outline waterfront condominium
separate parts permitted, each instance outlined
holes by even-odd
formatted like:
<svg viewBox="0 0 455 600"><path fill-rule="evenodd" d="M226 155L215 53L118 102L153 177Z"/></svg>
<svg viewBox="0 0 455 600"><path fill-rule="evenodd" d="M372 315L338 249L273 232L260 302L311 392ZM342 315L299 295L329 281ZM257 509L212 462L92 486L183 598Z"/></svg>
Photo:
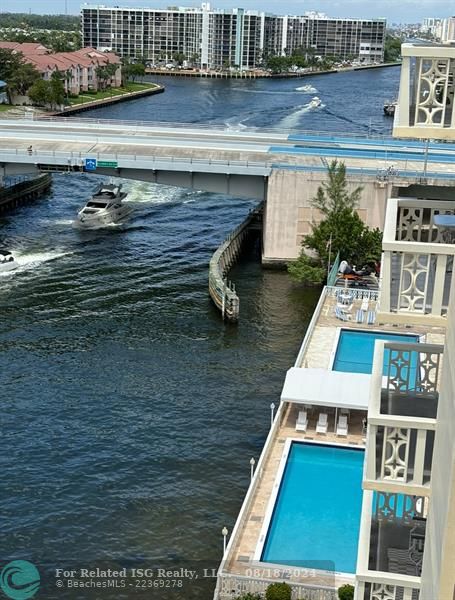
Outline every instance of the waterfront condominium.
<svg viewBox="0 0 455 600"><path fill-rule="evenodd" d="M83 45L101 50L113 51L123 57L143 58L153 64L165 64L174 60L176 55L184 56L189 65L204 69L216 69L232 67L243 69L252 69L260 66L265 55L287 55L298 48L306 49L316 56L325 57L331 55L368 64L382 61L384 54L385 19L344 19L330 18L321 13L307 13L302 16L278 16L256 11L239 8L227 10L213 10L209 3L203 3L200 8L173 7L166 9L109 7L98 5L82 5L82 25Z"/></svg>
<svg viewBox="0 0 455 600"><path fill-rule="evenodd" d="M219 568L215 599L230 600L248 592L263 594L271 583L285 582L291 587L293 599L337 600L340 586L353 586L355 600L453 600L455 587L455 334L455 202L452 194L454 171L447 166L447 185L427 166L413 183L396 181L400 187L390 186L393 196L388 199L385 216L379 289L337 287L325 285L293 368L288 369L277 412ZM453 142L455 138L454 77L455 47L408 43L402 47L403 63L394 132L409 138L427 138L427 142L408 141L421 153L436 152L451 152L450 143L429 143L429 138Z"/></svg>

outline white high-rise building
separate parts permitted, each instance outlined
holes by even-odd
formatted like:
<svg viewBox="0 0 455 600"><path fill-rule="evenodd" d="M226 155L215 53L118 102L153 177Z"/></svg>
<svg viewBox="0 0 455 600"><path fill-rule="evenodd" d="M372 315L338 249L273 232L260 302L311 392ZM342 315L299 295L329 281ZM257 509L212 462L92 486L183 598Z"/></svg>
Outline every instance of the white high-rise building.
<svg viewBox="0 0 455 600"><path fill-rule="evenodd" d="M239 8L227 10L213 10L209 3L203 3L200 8L173 7L168 9L107 7L99 5L83 5L82 10L82 33L84 46L113 50L121 56L133 58L143 58L155 64L169 62L179 55L184 55L187 62L202 68L214 69L232 67L246 69L259 67L265 54L283 55L292 53L296 48L308 48L318 56L336 55L342 59L353 58L365 63L383 61L385 28L385 20L333 19L321 13L312 13L302 16L276 16L257 11Z"/></svg>

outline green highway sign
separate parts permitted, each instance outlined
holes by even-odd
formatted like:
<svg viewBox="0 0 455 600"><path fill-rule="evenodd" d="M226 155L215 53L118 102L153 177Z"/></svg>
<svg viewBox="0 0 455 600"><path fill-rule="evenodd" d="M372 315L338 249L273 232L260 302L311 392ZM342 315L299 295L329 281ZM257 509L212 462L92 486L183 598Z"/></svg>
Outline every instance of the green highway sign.
<svg viewBox="0 0 455 600"><path fill-rule="evenodd" d="M97 165L97 167L103 167L118 168L118 162L116 161L104 161L98 160Z"/></svg>

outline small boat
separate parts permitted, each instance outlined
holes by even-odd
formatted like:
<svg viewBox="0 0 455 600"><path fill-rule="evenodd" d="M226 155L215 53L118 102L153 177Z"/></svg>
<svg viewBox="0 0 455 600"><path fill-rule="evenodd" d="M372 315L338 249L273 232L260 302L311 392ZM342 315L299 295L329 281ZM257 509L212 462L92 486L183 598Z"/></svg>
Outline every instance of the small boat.
<svg viewBox="0 0 455 600"><path fill-rule="evenodd" d="M313 97L309 104L310 107L313 108L319 107L321 105L321 101L319 97L315 96L316 97Z"/></svg>
<svg viewBox="0 0 455 600"><path fill-rule="evenodd" d="M2 249L0 251L0 273L16 269L18 265L13 256L9 251Z"/></svg>
<svg viewBox="0 0 455 600"><path fill-rule="evenodd" d="M73 224L77 227L84 228L100 228L121 223L131 214L132 208L121 203L127 194L121 191L122 184L102 184L97 189L91 198L82 209L78 212L77 217Z"/></svg>
<svg viewBox="0 0 455 600"><path fill-rule="evenodd" d="M383 106L384 114L385 116L389 116L393 117L395 113L395 110L397 105L397 101L392 101L390 102L385 102Z"/></svg>

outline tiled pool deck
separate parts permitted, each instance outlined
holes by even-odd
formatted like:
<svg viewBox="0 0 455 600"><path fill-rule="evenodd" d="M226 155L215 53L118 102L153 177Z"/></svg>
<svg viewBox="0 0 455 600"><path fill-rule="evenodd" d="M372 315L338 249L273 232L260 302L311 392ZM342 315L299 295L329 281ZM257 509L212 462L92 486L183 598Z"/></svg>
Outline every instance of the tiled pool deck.
<svg viewBox="0 0 455 600"><path fill-rule="evenodd" d="M335 418L334 411L324 409L329 415L328 433L325 435L317 434L315 430L319 410L316 406L312 413L308 413L309 423L306 433L295 431L295 424L301 405L287 404L283 409L281 422L270 443L268 455L262 466L260 476L248 507L243 516L239 529L228 554L222 573L241 576L249 575L254 568L270 569L270 564L254 562L253 559L276 478L286 439L312 440L321 442L364 446L364 436L362 420L367 414L362 411L352 411L349 420L349 433L347 437L339 437L334 434ZM416 325L399 325L376 322L372 325L355 323L356 310L360 307L362 300L355 300L351 313L354 319L344 322L335 316L336 297L328 295L324 300L304 353L297 365L303 368L329 368L338 329L342 327L358 329L387 331L394 333L416 333L424 336L427 343L443 344L445 328ZM329 573L313 570L310 575L304 571L299 576L297 568L290 568L290 574L286 572L286 566L282 566L282 572L275 575L276 579L305 584L311 586L325 586L334 587L353 582L353 577L337 574ZM369 310L376 310L376 302L370 299Z"/></svg>
<svg viewBox="0 0 455 600"><path fill-rule="evenodd" d="M431 327L419 325L401 325L376 322L372 325L355 322L355 316L363 300L355 300L351 311L352 319L348 321L342 321L335 316L336 298L332 296L327 296L322 306L320 314L312 333L307 349L298 366L308 368L322 368L329 369L332 353L339 327L355 329L363 329L369 331L377 330L403 334L410 333L424 334L426 343L442 344L444 340L444 329L440 327ZM370 300L369 309L375 311L377 302Z"/></svg>
<svg viewBox="0 0 455 600"><path fill-rule="evenodd" d="M232 549L225 571L241 575L245 574L252 568L256 567L260 563L253 563L254 552L258 543L267 507L275 480L283 451L285 440L289 438L300 440L312 440L329 443L341 443L364 446L362 431L362 418L366 415L352 412L349 423L349 436L341 438L334 434L334 414L329 412L328 432L326 435L316 434L315 427L318 416L317 409L308 415L309 423L306 433L296 432L295 427L299 406L288 404L281 425L274 439L268 458L263 466L263 473L258 486L254 494L250 507L245 516L245 524L241 531L237 542ZM325 575L322 571L314 572L310 580L304 572L301 578L295 576L298 569L292 567L290 580L315 585L333 585L333 574ZM346 578L339 576L335 585L352 582L352 578ZM266 571L270 565L263 563ZM284 565L283 572L287 571Z"/></svg>

